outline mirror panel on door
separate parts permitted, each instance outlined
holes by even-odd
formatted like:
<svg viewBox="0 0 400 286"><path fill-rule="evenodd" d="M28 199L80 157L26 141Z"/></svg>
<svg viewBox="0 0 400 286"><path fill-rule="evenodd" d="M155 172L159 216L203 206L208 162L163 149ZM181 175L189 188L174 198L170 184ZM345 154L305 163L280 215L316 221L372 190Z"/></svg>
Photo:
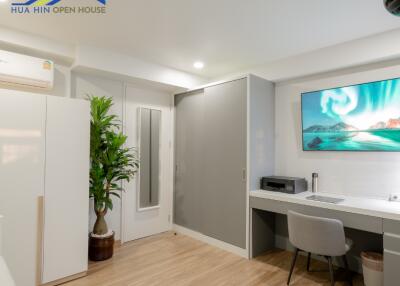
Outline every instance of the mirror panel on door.
<svg viewBox="0 0 400 286"><path fill-rule="evenodd" d="M156 109L146 108L139 108L139 128L140 132L139 141L140 163L139 180L139 190L138 194L139 198L139 210L143 210L159 206L160 160L160 137L161 115L161 111Z"/></svg>

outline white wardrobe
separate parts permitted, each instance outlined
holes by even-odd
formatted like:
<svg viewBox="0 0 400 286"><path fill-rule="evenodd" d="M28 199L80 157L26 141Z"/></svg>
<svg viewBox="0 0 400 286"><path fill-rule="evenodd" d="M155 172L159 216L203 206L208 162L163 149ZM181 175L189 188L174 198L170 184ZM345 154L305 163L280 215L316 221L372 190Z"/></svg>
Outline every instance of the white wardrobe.
<svg viewBox="0 0 400 286"><path fill-rule="evenodd" d="M18 286L52 285L69 277L84 274L87 270L88 216L89 161L90 115L90 106L86 100L71 99L3 89L0 89L0 212L3 216L3 255Z"/></svg>

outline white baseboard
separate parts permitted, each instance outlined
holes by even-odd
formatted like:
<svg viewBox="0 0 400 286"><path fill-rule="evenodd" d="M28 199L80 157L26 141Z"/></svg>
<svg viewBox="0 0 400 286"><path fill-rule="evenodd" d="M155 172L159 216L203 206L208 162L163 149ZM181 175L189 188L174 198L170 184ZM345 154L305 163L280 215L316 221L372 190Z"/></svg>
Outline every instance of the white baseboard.
<svg viewBox="0 0 400 286"><path fill-rule="evenodd" d="M238 255L247 259L249 258L249 254L247 249L244 249L230 244L216 239L197 232L181 226L174 224L173 226L173 230L177 232L203 242L219 248L232 253Z"/></svg>

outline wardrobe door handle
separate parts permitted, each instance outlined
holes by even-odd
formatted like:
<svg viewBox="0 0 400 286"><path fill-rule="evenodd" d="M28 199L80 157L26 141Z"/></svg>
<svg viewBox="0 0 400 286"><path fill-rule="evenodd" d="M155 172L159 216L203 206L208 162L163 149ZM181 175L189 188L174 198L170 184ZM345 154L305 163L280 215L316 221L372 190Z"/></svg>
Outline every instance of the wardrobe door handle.
<svg viewBox="0 0 400 286"><path fill-rule="evenodd" d="M243 168L242 171L242 180L245 181L247 180L247 173L245 168Z"/></svg>
<svg viewBox="0 0 400 286"><path fill-rule="evenodd" d="M42 281L43 261L43 250L44 222L44 213L45 201L44 196L38 196L37 199L37 205L38 209L37 218L37 243L36 264L36 280L37 285L42 285Z"/></svg>

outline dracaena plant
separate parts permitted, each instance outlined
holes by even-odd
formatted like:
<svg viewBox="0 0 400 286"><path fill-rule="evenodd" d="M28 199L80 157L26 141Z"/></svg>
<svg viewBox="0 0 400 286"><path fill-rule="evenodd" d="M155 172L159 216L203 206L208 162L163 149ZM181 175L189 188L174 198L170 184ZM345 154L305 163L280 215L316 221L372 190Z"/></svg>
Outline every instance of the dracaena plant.
<svg viewBox="0 0 400 286"><path fill-rule="evenodd" d="M90 96L89 99L91 103L90 156L91 167L90 172L90 196L94 201L94 208L97 218L92 232L97 235L103 235L108 233L108 228L104 217L108 211L113 209L112 196L120 198L120 193L123 189L120 183L125 180L128 181L133 178L139 167L139 163L137 153L134 148L126 148L125 145L127 138L120 130L120 123L115 115L108 114L113 103L111 98L103 97Z"/></svg>

